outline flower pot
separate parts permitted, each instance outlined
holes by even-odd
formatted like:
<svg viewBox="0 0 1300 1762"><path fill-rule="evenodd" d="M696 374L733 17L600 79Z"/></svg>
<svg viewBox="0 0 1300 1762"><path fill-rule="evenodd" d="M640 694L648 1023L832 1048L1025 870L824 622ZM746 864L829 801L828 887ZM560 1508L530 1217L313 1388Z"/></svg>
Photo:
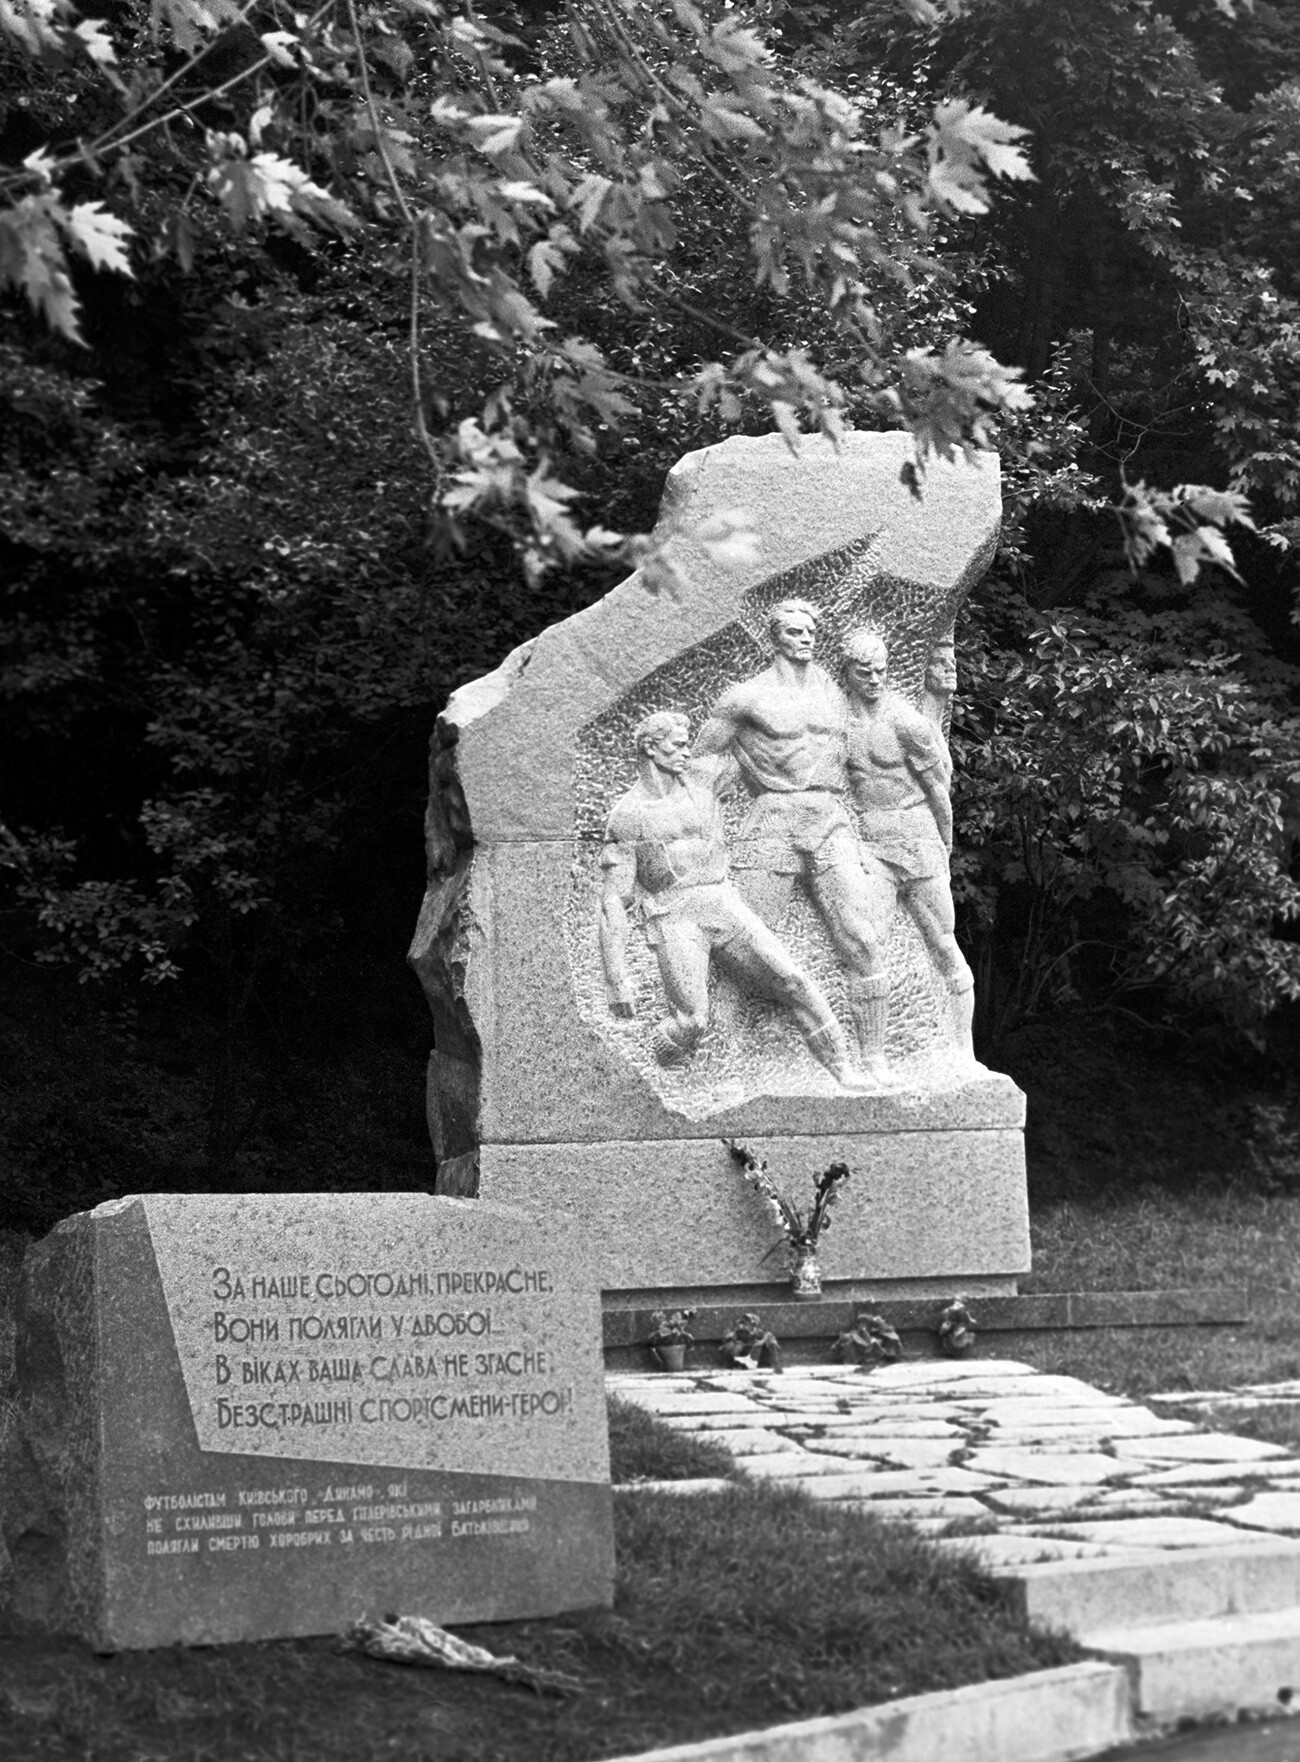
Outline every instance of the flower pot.
<svg viewBox="0 0 1300 1762"><path fill-rule="evenodd" d="M652 1354L661 1369L667 1372L681 1372L685 1367L687 1344L683 1342L672 1342L651 1347Z"/></svg>
<svg viewBox="0 0 1300 1762"><path fill-rule="evenodd" d="M791 1249L791 1295L795 1301L816 1301L822 1298L821 1272L814 1247L803 1246Z"/></svg>

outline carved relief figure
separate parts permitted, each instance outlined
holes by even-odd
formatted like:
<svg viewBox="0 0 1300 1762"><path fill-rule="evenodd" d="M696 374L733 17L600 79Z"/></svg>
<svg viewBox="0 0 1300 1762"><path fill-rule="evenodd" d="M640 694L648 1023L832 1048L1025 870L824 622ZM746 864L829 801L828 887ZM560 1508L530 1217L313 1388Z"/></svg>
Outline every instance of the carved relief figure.
<svg viewBox="0 0 1300 1762"><path fill-rule="evenodd" d="M861 843L847 811L846 701L833 679L813 660L819 612L805 600L780 601L769 613L769 633L775 653L769 668L723 692L695 743L697 756L731 755L753 802L731 858L741 892L770 927L778 925L801 876L847 972L849 1005L866 1073L876 1088L891 1084L883 1052L888 1019L888 979L883 960L887 923L864 868Z"/></svg>
<svg viewBox="0 0 1300 1762"><path fill-rule="evenodd" d="M950 704L955 693L957 682L954 638L950 631L936 642L926 665L921 703L922 712L942 731Z"/></svg>
<svg viewBox="0 0 1300 1762"><path fill-rule="evenodd" d="M691 759L688 720L674 711L648 715L634 730L639 780L615 802L607 821L599 937L610 1008L615 1015L630 1017L636 1007L627 967L628 912L639 890L645 901L646 937L656 954L670 1012L655 1030L654 1051L662 1063L678 1063L696 1049L709 1023L709 965L715 957L742 983L781 1002L795 1018L813 1055L848 1089L866 1087L850 1056L847 1040L819 986L792 958L777 936L743 900L730 878L719 797L735 786L736 768L723 754Z"/></svg>
<svg viewBox="0 0 1300 1762"><path fill-rule="evenodd" d="M973 976L956 942L948 864L952 840L951 761L940 725L888 687L888 650L880 633L862 628L847 635L843 645L849 702L847 769L866 851L865 861L874 890L887 889L887 914L897 902L912 918L949 993L952 1034L959 1052L972 1059Z"/></svg>

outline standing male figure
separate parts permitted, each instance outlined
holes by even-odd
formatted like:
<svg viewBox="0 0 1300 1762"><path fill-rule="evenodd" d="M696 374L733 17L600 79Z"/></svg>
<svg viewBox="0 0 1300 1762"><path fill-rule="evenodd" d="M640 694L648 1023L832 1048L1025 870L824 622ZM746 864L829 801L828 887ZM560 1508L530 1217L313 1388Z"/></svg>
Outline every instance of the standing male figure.
<svg viewBox="0 0 1300 1762"><path fill-rule="evenodd" d="M920 710L942 731L957 684L954 637L949 631L936 640L926 665ZM951 765L949 754L949 773Z"/></svg>
<svg viewBox="0 0 1300 1762"><path fill-rule="evenodd" d="M883 963L889 913L881 918L880 891L868 881L859 838L847 812L847 709L843 693L813 658L819 612L805 600L789 599L774 605L768 617L774 657L765 671L728 689L717 701L695 744L697 756L732 754L754 800L731 859L742 894L771 928L780 923L797 879L802 877L847 971L849 1004L866 1074L877 1087L890 1085L884 1050L888 1016L888 977Z"/></svg>
<svg viewBox="0 0 1300 1762"><path fill-rule="evenodd" d="M904 907L916 925L949 993L952 1034L959 1051L972 1060L973 976L956 942L949 870L952 839L951 764L941 727L888 686L888 648L879 632L861 628L848 634L843 645L849 702L848 772L873 883L889 888L891 916L894 901Z"/></svg>
<svg viewBox="0 0 1300 1762"><path fill-rule="evenodd" d="M866 1086L851 1060L846 1038L817 982L798 965L774 933L741 898L730 878L719 797L734 783L734 768L722 758L691 759L688 719L673 711L648 715L634 730L639 780L614 804L607 822L599 936L611 1010L618 1016L632 1016L635 1006L626 960L629 909L639 888L646 899L646 938L656 954L670 1012L654 1032L655 1054L663 1063L677 1063L696 1049L709 1023L709 964L714 955L743 982L783 1003L797 1020L811 1053L847 1088L861 1090Z"/></svg>

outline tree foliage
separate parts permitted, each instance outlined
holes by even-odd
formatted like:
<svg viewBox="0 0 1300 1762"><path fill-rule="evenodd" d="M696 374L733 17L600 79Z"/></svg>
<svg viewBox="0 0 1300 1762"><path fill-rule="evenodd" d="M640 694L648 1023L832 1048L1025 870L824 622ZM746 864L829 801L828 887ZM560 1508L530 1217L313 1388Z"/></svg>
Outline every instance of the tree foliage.
<svg viewBox="0 0 1300 1762"><path fill-rule="evenodd" d="M1287 617L1300 484L1296 383L1300 32L1264 0L1235 20L1191 0L928 0L485 3L337 0L294 13L275 0L115 0L94 18L56 0L0 0L0 53L10 94L0 120L0 549L6 603L0 695L13 765L0 836L18 946L96 977L201 975L224 1047L319 990L349 931L353 871L403 851L416 887L420 744L444 691L641 562L665 471L683 451L737 431L910 427L920 494L928 455L997 444L1007 486L1005 546L966 635L958 878L968 938L998 968L1002 1019L1091 987L1156 1008L1218 1010L1249 1027L1295 987L1290 861L1296 674ZM220 1167L246 1127L219 1059L211 1155ZM741 514L717 545L745 546Z"/></svg>

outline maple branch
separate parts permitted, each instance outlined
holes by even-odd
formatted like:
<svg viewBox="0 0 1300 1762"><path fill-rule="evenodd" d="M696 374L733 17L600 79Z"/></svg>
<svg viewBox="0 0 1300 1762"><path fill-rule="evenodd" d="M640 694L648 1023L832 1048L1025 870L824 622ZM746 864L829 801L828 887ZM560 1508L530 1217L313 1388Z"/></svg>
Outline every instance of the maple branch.
<svg viewBox="0 0 1300 1762"><path fill-rule="evenodd" d="M102 152L117 153L155 129L163 127L222 96L271 64L274 58L269 52L223 83L176 107L122 137L108 141ZM0 191L34 180L44 181L55 174L94 160L101 150L98 141L81 147L59 159L44 161L39 169L24 167L0 179ZM308 19L304 29L310 28L333 6L333 0L327 0ZM156 94L131 114L140 116L156 98ZM115 126L132 119L128 116Z"/></svg>
<svg viewBox="0 0 1300 1762"><path fill-rule="evenodd" d="M411 263L408 311L408 357L416 432L422 446L440 479L443 471L442 463L428 429L424 413L420 361L420 317L421 291L419 222L408 201L389 154L372 89L355 0L345 0L357 51L360 83L375 142L386 176L411 240Z"/></svg>

